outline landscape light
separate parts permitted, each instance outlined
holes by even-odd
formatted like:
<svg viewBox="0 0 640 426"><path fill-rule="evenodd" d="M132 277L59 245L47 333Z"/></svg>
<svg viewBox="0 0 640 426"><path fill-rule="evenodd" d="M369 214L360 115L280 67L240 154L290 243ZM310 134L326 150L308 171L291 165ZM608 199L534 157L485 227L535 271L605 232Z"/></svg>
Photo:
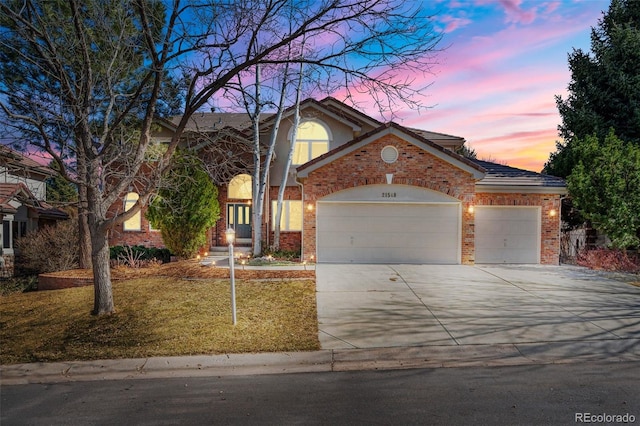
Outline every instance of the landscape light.
<svg viewBox="0 0 640 426"><path fill-rule="evenodd" d="M229 247L229 266L230 270L231 292L232 318L233 325L236 325L237 320L236 317L236 307L235 286L235 282L234 265L235 261L233 251L233 243L235 239L235 229L229 228L225 233L227 242Z"/></svg>

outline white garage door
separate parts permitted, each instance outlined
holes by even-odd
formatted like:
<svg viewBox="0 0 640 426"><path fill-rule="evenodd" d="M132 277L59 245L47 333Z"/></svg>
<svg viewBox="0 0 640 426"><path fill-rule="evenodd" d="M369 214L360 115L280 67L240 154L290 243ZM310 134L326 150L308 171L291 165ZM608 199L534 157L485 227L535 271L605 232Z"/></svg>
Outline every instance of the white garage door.
<svg viewBox="0 0 640 426"><path fill-rule="evenodd" d="M540 263L540 207L476 207L475 212L475 263Z"/></svg>
<svg viewBox="0 0 640 426"><path fill-rule="evenodd" d="M319 262L354 263L413 263L456 264L460 262L459 246L460 238L460 203L431 204L409 203L377 203L319 202L317 214L317 250Z"/></svg>

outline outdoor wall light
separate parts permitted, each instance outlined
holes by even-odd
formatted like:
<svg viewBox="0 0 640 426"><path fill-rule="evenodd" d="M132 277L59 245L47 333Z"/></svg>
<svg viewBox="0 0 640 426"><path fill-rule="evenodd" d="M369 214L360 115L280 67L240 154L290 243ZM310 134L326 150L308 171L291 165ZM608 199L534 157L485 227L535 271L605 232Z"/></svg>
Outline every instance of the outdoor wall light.
<svg viewBox="0 0 640 426"><path fill-rule="evenodd" d="M557 211L555 209L551 209L549 212L549 216L551 217L555 217L557 215Z"/></svg>
<svg viewBox="0 0 640 426"><path fill-rule="evenodd" d="M313 209L313 205L312 203L308 203L307 205L307 209L308 211L312 211Z"/></svg>
<svg viewBox="0 0 640 426"><path fill-rule="evenodd" d="M235 262L233 250L233 243L235 239L235 229L229 228L225 233L227 242L229 247L229 265L230 271L231 293L232 319L233 326L234 324L235 326L237 321L236 316L236 307L235 284L235 277L234 270Z"/></svg>
<svg viewBox="0 0 640 426"><path fill-rule="evenodd" d="M475 210L474 206L472 205L471 204L468 208L468 213L473 214Z"/></svg>

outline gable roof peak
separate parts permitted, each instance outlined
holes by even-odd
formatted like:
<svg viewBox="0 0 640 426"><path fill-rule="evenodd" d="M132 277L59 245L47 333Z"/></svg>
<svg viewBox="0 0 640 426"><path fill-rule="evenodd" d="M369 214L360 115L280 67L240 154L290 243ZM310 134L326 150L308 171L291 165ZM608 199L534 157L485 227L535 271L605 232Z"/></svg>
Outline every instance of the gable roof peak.
<svg viewBox="0 0 640 426"><path fill-rule="evenodd" d="M429 151L438 157L450 163L459 168L466 170L474 175L478 179L483 178L485 171L483 167L456 153L439 145L428 139L393 121L389 121L370 131L356 138L345 144L341 145L326 153L313 159L306 163L297 167L298 176L304 177L313 170L338 158L352 151L359 146L365 145L374 140L386 134L393 134L400 138Z"/></svg>

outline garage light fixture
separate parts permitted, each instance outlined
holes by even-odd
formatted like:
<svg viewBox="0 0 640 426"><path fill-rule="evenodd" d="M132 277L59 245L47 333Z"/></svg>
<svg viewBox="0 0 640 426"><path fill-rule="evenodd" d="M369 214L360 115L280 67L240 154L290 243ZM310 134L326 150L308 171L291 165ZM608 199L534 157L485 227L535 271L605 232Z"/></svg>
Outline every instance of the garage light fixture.
<svg viewBox="0 0 640 426"><path fill-rule="evenodd" d="M551 209L549 212L549 216L551 217L555 217L557 215L557 211L555 209Z"/></svg>
<svg viewBox="0 0 640 426"><path fill-rule="evenodd" d="M312 211L313 209L313 205L312 203L308 203L307 205L307 209L308 211Z"/></svg>
<svg viewBox="0 0 640 426"><path fill-rule="evenodd" d="M472 205L471 204L468 208L468 213L473 214L475 210L474 206Z"/></svg>

